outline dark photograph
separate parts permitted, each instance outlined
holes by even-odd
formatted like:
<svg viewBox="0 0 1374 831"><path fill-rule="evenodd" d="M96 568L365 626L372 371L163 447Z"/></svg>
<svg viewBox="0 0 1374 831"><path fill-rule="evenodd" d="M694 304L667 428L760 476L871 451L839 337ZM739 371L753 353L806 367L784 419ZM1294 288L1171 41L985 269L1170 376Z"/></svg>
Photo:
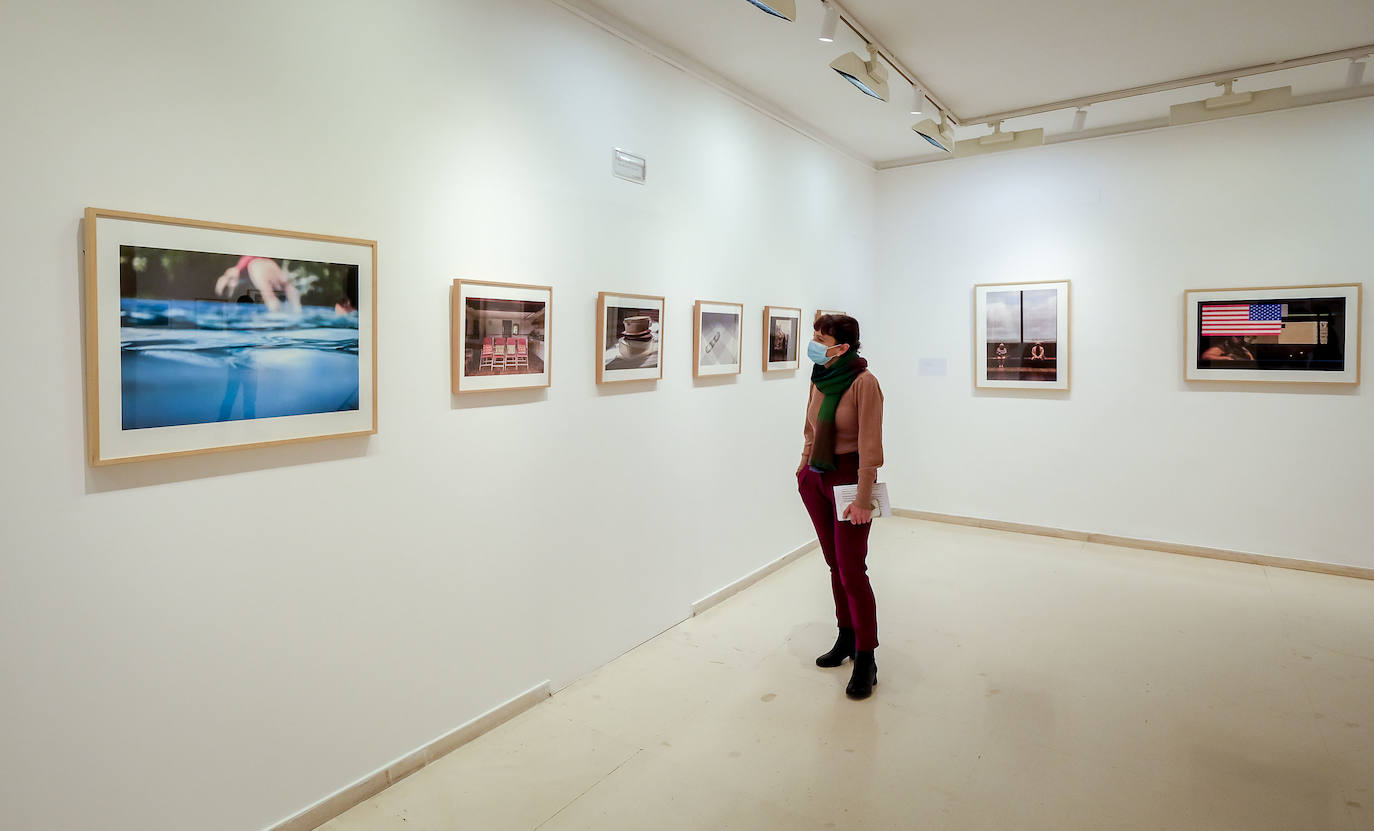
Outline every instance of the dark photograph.
<svg viewBox="0 0 1374 831"><path fill-rule="evenodd" d="M1198 369L1339 372L1346 370L1346 297L1275 301L1270 300L1205 302L1198 303L1198 346L1196 365Z"/></svg>
<svg viewBox="0 0 1374 831"><path fill-rule="evenodd" d="M769 354L768 359L770 363L797 361L797 348L799 321L796 317L787 317L771 316L769 330Z"/></svg>

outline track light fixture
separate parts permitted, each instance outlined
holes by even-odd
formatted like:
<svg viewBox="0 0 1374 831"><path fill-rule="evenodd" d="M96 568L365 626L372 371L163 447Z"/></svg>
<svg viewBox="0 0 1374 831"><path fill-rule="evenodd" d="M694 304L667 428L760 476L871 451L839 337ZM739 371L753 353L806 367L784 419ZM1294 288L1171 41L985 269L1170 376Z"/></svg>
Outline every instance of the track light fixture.
<svg viewBox="0 0 1374 831"><path fill-rule="evenodd" d="M955 146L955 155L961 157L1043 145L1044 141L1044 130L1040 128L1007 133L1003 132L1001 122L995 122L993 133L977 138L958 141Z"/></svg>
<svg viewBox="0 0 1374 831"><path fill-rule="evenodd" d="M1220 96L1199 101L1175 105L1170 108L1170 124L1174 126L1234 116L1273 111L1286 108L1292 105L1292 87L1288 86L1252 92L1237 93L1233 91L1234 79L1215 84L1224 88L1224 93Z"/></svg>
<svg viewBox="0 0 1374 831"><path fill-rule="evenodd" d="M934 147L945 152L951 152L955 145L952 128L947 123L943 112L941 112L938 125L933 119L926 119L914 125L912 129Z"/></svg>
<svg viewBox="0 0 1374 831"><path fill-rule="evenodd" d="M1353 58L1350 59L1345 83L1347 87L1353 87L1361 85L1366 66L1365 58Z"/></svg>
<svg viewBox="0 0 1374 831"><path fill-rule="evenodd" d="M1085 128L1088 111L1087 107L1078 107L1075 112L1072 125L1072 131L1077 132L1081 131Z"/></svg>
<svg viewBox="0 0 1374 831"><path fill-rule="evenodd" d="M888 69L879 59L874 47L870 45L868 49L870 58L866 61L854 52L849 52L832 62L829 66L864 93L885 102L888 100Z"/></svg>
<svg viewBox="0 0 1374 831"><path fill-rule="evenodd" d="M927 104L925 92L921 87L918 86L913 89L913 100L910 111L911 115L918 116L923 115L926 109Z"/></svg>
<svg viewBox="0 0 1374 831"><path fill-rule="evenodd" d="M824 10L824 17L819 38L820 42L830 43L834 42L839 19L839 10L833 3L822 0L822 6Z"/></svg>
<svg viewBox="0 0 1374 831"><path fill-rule="evenodd" d="M770 15L790 21L795 21L796 15L796 0L746 0L751 4Z"/></svg>

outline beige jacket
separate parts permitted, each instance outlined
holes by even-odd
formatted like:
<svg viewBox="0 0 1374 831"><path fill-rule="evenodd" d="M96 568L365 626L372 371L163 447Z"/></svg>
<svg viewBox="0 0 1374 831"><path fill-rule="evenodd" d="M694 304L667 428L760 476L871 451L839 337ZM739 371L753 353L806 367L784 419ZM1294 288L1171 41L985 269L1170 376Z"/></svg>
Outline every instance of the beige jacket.
<svg viewBox="0 0 1374 831"><path fill-rule="evenodd" d="M877 469L883 465L882 430L884 396L877 380L871 372L865 371L857 377L840 399L835 418L835 454L858 452L860 459L857 501L860 505L871 504L873 486L877 479ZM799 470L809 464L813 446L819 411L824 397L813 383L810 388L810 393L804 429L804 446Z"/></svg>

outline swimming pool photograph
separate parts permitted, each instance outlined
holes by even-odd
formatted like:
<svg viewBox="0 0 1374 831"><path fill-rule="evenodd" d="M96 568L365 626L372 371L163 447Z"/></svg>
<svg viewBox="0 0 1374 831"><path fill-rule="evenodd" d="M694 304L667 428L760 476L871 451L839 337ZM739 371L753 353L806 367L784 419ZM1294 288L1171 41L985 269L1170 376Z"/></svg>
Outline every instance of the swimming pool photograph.
<svg viewBox="0 0 1374 831"><path fill-rule="evenodd" d="M367 239L87 207L82 226L87 447L89 464L99 466L322 439L371 436L377 432L377 242Z"/></svg>
<svg viewBox="0 0 1374 831"><path fill-rule="evenodd" d="M121 426L124 430L356 410L359 406L358 270L357 265L271 259L247 253L238 255L120 245Z"/></svg>

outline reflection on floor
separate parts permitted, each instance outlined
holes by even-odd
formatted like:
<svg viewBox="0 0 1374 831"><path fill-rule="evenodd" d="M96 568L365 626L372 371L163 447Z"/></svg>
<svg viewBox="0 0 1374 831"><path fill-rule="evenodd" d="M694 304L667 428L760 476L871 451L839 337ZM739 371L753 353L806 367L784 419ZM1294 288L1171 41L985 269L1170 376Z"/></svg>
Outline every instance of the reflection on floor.
<svg viewBox="0 0 1374 831"><path fill-rule="evenodd" d="M817 552L565 688L551 698L323 827L332 831L395 829L811 829L1084 830L1367 831L1374 821L1374 582L901 519L884 519L875 526L870 564L880 615L879 682L872 700L853 703L842 693L850 668L821 670L812 661L834 638L827 573Z"/></svg>

